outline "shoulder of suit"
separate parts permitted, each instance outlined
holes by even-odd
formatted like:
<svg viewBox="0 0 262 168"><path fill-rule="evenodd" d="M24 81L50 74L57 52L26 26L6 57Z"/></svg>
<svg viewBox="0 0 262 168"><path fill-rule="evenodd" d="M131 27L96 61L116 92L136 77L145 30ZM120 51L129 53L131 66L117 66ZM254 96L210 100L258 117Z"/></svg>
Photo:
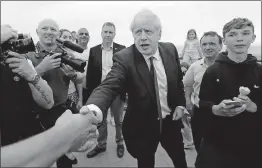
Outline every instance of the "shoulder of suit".
<svg viewBox="0 0 262 168"><path fill-rule="evenodd" d="M101 44L99 44L95 46L90 48L90 50L96 49L99 48L101 49Z"/></svg>
<svg viewBox="0 0 262 168"><path fill-rule="evenodd" d="M125 46L114 42L115 47L123 48L127 48Z"/></svg>
<svg viewBox="0 0 262 168"><path fill-rule="evenodd" d="M175 47L175 45L173 43L169 42L159 42L159 45L166 46L170 46Z"/></svg>

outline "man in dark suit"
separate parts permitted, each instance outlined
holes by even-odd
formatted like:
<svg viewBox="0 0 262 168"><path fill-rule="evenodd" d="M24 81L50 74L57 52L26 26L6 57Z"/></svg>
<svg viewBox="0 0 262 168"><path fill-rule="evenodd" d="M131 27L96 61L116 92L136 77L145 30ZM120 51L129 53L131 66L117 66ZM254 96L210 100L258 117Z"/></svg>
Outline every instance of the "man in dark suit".
<svg viewBox="0 0 262 168"><path fill-rule="evenodd" d="M102 44L96 46L90 49L90 53L86 77L86 85L88 96L90 95L95 88L99 86L102 81L106 78L106 76L110 71L113 64L113 54L125 48L125 46L115 43L113 41L115 34L116 29L114 24L110 22L103 23L101 34L103 40ZM123 142L122 127L123 113L124 107L125 93L120 94L122 95L116 97L111 107L111 112L114 116L116 132L117 154L118 158L122 158L124 154L124 147ZM99 129L99 135L98 144L94 150L90 151L87 155L88 159L89 158L93 157L102 152L106 151L107 131L107 109L104 114L104 119Z"/></svg>
<svg viewBox="0 0 262 168"><path fill-rule="evenodd" d="M135 44L115 54L113 58L114 63L112 69L100 86L95 89L89 98L86 104L90 111L102 111L105 115L105 112L112 103L117 95L121 92L128 92L128 105L123 124L123 132L124 138L128 152L137 160L139 168L153 168L155 161L155 154L159 141L172 160L176 168L187 168L181 132L182 123L181 118L184 113L185 105L185 100L184 89L182 81L182 74L177 51L175 46L171 43L165 43L159 42L161 35L161 24L159 18L150 11L145 10L138 13L135 17L130 27L133 35Z"/></svg>

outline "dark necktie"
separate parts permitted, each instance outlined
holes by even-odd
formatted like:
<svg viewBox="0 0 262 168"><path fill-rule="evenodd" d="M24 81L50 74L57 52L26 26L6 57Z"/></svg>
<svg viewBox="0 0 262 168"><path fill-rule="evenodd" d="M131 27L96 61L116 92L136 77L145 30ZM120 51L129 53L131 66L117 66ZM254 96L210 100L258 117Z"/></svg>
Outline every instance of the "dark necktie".
<svg viewBox="0 0 262 168"><path fill-rule="evenodd" d="M157 79L156 72L153 62L154 57L152 55L150 58L150 73L152 81L152 83L154 87L154 94L156 99L157 107L158 114L160 122L160 134L162 131L162 115L160 103L159 94L158 84Z"/></svg>

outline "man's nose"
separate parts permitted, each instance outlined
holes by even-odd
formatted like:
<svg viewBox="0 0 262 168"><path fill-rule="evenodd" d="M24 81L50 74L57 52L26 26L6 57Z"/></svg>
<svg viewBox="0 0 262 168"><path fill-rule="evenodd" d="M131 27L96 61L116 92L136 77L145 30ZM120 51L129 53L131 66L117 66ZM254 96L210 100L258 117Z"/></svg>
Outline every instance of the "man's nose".
<svg viewBox="0 0 262 168"><path fill-rule="evenodd" d="M243 41L243 36L240 34L239 33L236 37L237 41Z"/></svg>
<svg viewBox="0 0 262 168"><path fill-rule="evenodd" d="M146 40L147 38L145 31L142 31L141 34L141 40Z"/></svg>
<svg viewBox="0 0 262 168"><path fill-rule="evenodd" d="M46 32L47 33L51 34L52 32L50 28L48 28Z"/></svg>

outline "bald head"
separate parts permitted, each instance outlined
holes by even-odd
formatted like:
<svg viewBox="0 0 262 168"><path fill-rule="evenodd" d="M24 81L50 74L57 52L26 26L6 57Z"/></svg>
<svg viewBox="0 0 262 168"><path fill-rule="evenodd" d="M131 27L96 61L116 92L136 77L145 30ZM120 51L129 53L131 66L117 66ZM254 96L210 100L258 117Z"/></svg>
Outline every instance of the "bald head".
<svg viewBox="0 0 262 168"><path fill-rule="evenodd" d="M58 37L59 33L59 27L57 23L52 19L45 19L41 21L40 21L38 25L38 27L36 31L39 38L39 42L44 46L44 45L49 46L55 45L55 39Z"/></svg>
<svg viewBox="0 0 262 168"><path fill-rule="evenodd" d="M40 21L38 25L38 28L36 29L38 29L44 26L48 25L52 25L53 26L58 30L59 30L59 26L58 26L57 22L52 19L45 19L41 21Z"/></svg>
<svg viewBox="0 0 262 168"><path fill-rule="evenodd" d="M84 48L86 48L89 41L89 37L90 38L88 30L85 28L80 28L78 31L77 35L78 43L78 44Z"/></svg>

